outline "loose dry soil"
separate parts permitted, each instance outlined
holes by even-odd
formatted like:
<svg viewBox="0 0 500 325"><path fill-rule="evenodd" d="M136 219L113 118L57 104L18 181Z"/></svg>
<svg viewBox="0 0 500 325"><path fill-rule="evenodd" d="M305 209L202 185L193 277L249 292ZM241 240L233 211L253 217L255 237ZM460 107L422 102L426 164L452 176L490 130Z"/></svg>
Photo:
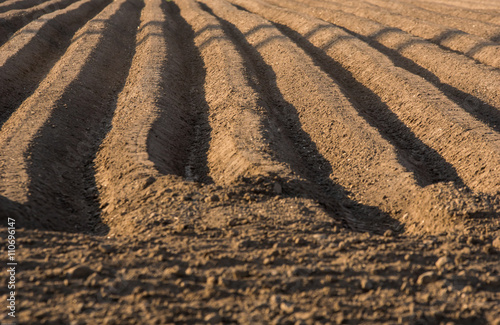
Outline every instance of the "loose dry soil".
<svg viewBox="0 0 500 325"><path fill-rule="evenodd" d="M7 220L16 220L16 319L7 316L8 274L6 261L2 267L1 324L166 324L171 323L314 324L500 324L500 3L495 0L95 0L0 0L0 205L2 253L7 260Z"/></svg>

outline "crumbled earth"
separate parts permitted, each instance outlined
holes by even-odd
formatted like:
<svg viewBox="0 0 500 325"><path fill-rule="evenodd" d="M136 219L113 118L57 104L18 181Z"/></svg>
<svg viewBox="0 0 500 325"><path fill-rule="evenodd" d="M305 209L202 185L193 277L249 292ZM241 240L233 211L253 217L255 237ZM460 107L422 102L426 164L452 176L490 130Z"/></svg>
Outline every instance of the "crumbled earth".
<svg viewBox="0 0 500 325"><path fill-rule="evenodd" d="M500 324L500 3L489 0L0 0L0 234L5 262L1 274L2 324L226 324ZM8 315L11 276L7 259L10 253L15 261L15 320ZM15 256L7 247L15 240Z"/></svg>
<svg viewBox="0 0 500 325"><path fill-rule="evenodd" d="M138 324L195 323L357 324L362 323L443 324L497 324L500 317L498 302L500 298L500 228L498 224L484 233L472 229L459 234L442 234L434 236L411 236L389 232L382 235L354 232L337 225L326 217L322 220L311 219L315 207L299 200L285 203L305 211L302 218L284 220L270 211L263 214L235 215L221 222L176 222L156 230L124 236L95 236L33 230L19 230L18 239L17 319L23 324Z"/></svg>

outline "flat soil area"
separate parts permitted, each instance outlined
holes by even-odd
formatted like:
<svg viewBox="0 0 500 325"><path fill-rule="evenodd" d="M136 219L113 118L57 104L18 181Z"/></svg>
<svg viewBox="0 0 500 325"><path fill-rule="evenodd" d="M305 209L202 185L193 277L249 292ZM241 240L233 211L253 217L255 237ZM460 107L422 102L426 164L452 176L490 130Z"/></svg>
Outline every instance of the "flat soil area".
<svg viewBox="0 0 500 325"><path fill-rule="evenodd" d="M1 274L2 324L450 324L500 324L500 2L493 0L45 0L0 0L0 233L4 263Z"/></svg>

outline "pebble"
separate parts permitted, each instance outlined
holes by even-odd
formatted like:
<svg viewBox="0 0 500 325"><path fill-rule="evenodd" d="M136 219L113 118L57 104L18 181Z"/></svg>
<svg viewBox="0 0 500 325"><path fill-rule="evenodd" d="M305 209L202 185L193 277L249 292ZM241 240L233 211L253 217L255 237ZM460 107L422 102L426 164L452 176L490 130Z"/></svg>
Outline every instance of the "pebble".
<svg viewBox="0 0 500 325"><path fill-rule="evenodd" d="M312 312L298 312L294 314L295 318L299 320L306 320L313 319L314 317L314 313Z"/></svg>
<svg viewBox="0 0 500 325"><path fill-rule="evenodd" d="M499 250L500 250L500 237L497 237L494 241L493 239L492 246L494 247Z"/></svg>
<svg viewBox="0 0 500 325"><path fill-rule="evenodd" d="M327 239L327 236L323 234L317 234L313 235L313 238L317 241L323 241Z"/></svg>
<svg viewBox="0 0 500 325"><path fill-rule="evenodd" d="M98 287L99 283L99 277L97 273L94 273L88 277L85 282L85 285L89 287Z"/></svg>
<svg viewBox="0 0 500 325"><path fill-rule="evenodd" d="M447 256L442 256L444 257L439 258L435 264L438 269L440 269L444 268L448 265L454 264L451 258Z"/></svg>
<svg viewBox="0 0 500 325"><path fill-rule="evenodd" d="M284 301L280 303L280 309L287 313L293 313L295 311L295 307L292 303Z"/></svg>
<svg viewBox="0 0 500 325"><path fill-rule="evenodd" d="M347 247L347 243L344 241L343 241L338 244L338 248L340 251L344 251Z"/></svg>
<svg viewBox="0 0 500 325"><path fill-rule="evenodd" d="M178 266L172 266L174 267L167 268L164 270L162 274L163 278L180 277L184 276L185 274L185 270Z"/></svg>
<svg viewBox="0 0 500 325"><path fill-rule="evenodd" d="M303 245L307 244L307 241L300 237L296 237L298 238L295 238L294 243L297 245Z"/></svg>
<svg viewBox="0 0 500 325"><path fill-rule="evenodd" d="M269 304L274 307L279 306L281 304L282 300L281 296L277 295L273 295L273 297L272 295L269 301Z"/></svg>
<svg viewBox="0 0 500 325"><path fill-rule="evenodd" d="M106 254L110 253L114 251L114 247L110 245L105 244L101 244L99 247L99 249L102 253L106 253Z"/></svg>
<svg viewBox="0 0 500 325"><path fill-rule="evenodd" d="M151 176L150 176L144 181L143 188L144 189L146 188L155 182L156 181L155 177Z"/></svg>
<svg viewBox="0 0 500 325"><path fill-rule="evenodd" d="M495 250L492 245L486 244L488 245L485 245L482 249L482 251L486 254L490 254L488 255L495 253Z"/></svg>
<svg viewBox="0 0 500 325"><path fill-rule="evenodd" d="M374 285L372 281L368 279L364 278L366 279L362 279L360 284L362 289L365 291L368 291L374 288Z"/></svg>
<svg viewBox="0 0 500 325"><path fill-rule="evenodd" d="M428 271L420 275L417 280L417 284L420 285L425 285L433 282L437 280L438 277L436 273L432 271Z"/></svg>
<svg viewBox="0 0 500 325"><path fill-rule="evenodd" d="M77 279L77 278L81 279L85 279L93 273L94 273L94 270L93 270L89 267L85 265L80 265L82 266L76 266L68 270L67 273L70 278Z"/></svg>
<svg viewBox="0 0 500 325"><path fill-rule="evenodd" d="M86 323L83 319L79 319L77 320L72 320L70 323L70 325L85 325Z"/></svg>
<svg viewBox="0 0 500 325"><path fill-rule="evenodd" d="M214 324L216 323L220 323L222 321L221 316L215 313L212 313L205 316L204 321L208 323Z"/></svg>
<svg viewBox="0 0 500 325"><path fill-rule="evenodd" d="M305 276L310 274L313 272L309 269L304 267L300 267L294 266L288 270L287 273L289 277L298 276Z"/></svg>
<svg viewBox="0 0 500 325"><path fill-rule="evenodd" d="M215 286L218 282L218 281L217 277L213 276L209 276L211 277L208 277L206 283L207 287L215 287Z"/></svg>
<svg viewBox="0 0 500 325"><path fill-rule="evenodd" d="M214 194L215 195L212 195L206 199L206 202L218 202L220 201L220 197L218 195Z"/></svg>

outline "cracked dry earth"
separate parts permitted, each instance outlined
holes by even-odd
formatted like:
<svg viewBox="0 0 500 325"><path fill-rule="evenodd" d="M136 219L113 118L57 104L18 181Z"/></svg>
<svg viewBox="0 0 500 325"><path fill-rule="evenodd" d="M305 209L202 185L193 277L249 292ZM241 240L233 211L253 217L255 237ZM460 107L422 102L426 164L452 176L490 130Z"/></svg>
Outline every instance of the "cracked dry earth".
<svg viewBox="0 0 500 325"><path fill-rule="evenodd" d="M9 272L2 266L2 324L269 324L500 324L500 2L491 0L189 0L5 0L0 2L0 199L2 254L7 261L8 220L16 220L16 319L7 315Z"/></svg>

